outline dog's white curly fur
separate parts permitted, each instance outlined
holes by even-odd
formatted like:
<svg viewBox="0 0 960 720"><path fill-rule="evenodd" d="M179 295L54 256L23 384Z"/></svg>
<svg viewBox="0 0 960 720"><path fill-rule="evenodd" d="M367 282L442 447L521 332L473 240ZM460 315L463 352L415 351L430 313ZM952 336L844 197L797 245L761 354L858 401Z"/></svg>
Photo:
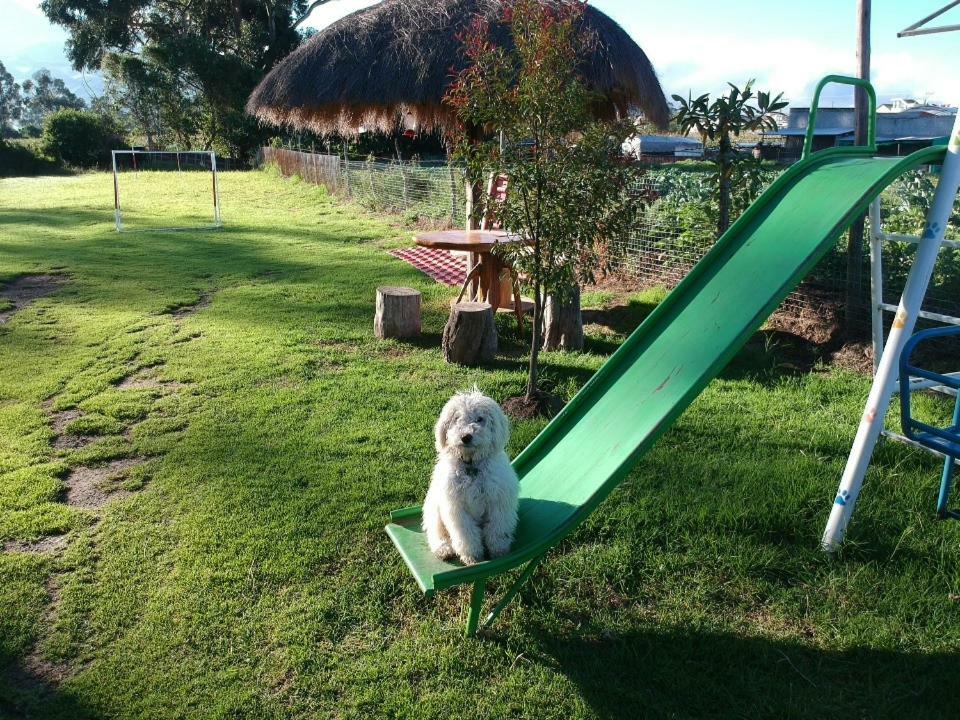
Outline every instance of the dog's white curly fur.
<svg viewBox="0 0 960 720"><path fill-rule="evenodd" d="M431 551L441 560L450 560L457 556L467 565L507 554L511 548L518 519L517 513L519 482L505 451L510 429L506 416L496 402L475 388L470 391L457 393L444 405L434 430L438 456L423 508L423 527Z"/></svg>

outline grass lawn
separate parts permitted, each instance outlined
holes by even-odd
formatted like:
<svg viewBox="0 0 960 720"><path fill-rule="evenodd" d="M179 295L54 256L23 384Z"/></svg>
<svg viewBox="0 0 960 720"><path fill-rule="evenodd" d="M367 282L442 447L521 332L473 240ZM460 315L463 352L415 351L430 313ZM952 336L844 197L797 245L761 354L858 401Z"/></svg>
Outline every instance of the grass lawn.
<svg viewBox="0 0 960 720"><path fill-rule="evenodd" d="M844 549L831 560L817 550L819 539L869 383L865 377L819 365L797 364L795 349L774 332L758 336L580 530L550 555L535 578L482 641L461 639L466 590L424 601L382 529L389 510L420 501L433 462L431 424L450 392L476 383L499 400L521 392L524 380L524 350L507 317L501 318L503 352L493 369L468 370L444 364L438 344L450 294L383 250L407 242L407 232L330 199L314 187L258 172L222 174L223 231L114 233L110 175L0 180L0 284L24 275L53 275L60 284L0 325L0 616L0 716L80 718L652 717L656 718L957 717L948 693L960 670L960 525L932 519L939 462L893 443L880 447ZM547 378L555 392L569 398L651 307L655 296L637 296L630 305L592 311L588 354L545 356ZM406 284L424 291L424 338L416 343L376 342L372 336L374 289L379 284ZM516 423L510 452L528 444L543 422ZM175 196L175 174L157 180L157 203ZM928 400L926 412L943 418L945 406ZM594 293L588 301L610 305L610 294Z"/></svg>

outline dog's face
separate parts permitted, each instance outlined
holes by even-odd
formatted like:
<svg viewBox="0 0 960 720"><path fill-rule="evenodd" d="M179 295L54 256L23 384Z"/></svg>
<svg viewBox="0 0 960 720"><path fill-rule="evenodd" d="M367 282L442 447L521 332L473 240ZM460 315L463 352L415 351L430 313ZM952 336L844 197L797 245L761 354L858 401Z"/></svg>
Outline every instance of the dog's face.
<svg viewBox="0 0 960 720"><path fill-rule="evenodd" d="M435 427L436 449L438 453L452 453L468 461L482 458L503 450L509 437L509 425L506 417L498 404L475 388L471 391L456 394L445 404Z"/></svg>

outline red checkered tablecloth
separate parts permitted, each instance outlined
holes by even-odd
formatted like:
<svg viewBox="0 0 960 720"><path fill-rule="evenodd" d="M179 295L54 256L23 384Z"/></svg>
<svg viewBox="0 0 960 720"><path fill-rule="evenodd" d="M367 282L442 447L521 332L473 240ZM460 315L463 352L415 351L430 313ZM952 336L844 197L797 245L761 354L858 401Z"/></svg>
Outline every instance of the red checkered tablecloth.
<svg viewBox="0 0 960 720"><path fill-rule="evenodd" d="M423 247L414 247L390 251L391 255L408 263L438 282L450 286L458 286L462 285L466 277L467 268L466 257L452 254L449 250L434 249Z"/></svg>

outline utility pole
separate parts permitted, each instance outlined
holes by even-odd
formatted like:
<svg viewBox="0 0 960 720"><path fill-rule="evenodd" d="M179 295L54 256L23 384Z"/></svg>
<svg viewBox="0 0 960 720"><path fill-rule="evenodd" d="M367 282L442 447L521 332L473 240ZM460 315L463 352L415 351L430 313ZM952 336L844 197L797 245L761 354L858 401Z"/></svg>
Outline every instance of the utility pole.
<svg viewBox="0 0 960 720"><path fill-rule="evenodd" d="M864 319L863 308L863 250L864 216L860 216L851 226L848 239L845 315L845 329L848 340L853 337L858 322ZM871 44L870 34L871 22L871 0L857 0L857 45L858 77L869 81ZM858 87L855 91L855 145L865 145L867 141L868 116L869 112L867 92Z"/></svg>

